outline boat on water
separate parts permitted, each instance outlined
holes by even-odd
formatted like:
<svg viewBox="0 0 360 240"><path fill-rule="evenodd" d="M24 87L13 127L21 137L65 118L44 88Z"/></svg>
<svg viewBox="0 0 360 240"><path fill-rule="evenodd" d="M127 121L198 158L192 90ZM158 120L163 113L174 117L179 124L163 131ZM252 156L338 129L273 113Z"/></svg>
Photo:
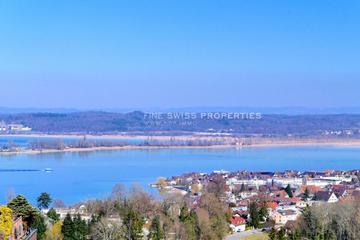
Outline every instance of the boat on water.
<svg viewBox="0 0 360 240"><path fill-rule="evenodd" d="M46 168L42 171L47 172L51 172L54 171L50 168Z"/></svg>

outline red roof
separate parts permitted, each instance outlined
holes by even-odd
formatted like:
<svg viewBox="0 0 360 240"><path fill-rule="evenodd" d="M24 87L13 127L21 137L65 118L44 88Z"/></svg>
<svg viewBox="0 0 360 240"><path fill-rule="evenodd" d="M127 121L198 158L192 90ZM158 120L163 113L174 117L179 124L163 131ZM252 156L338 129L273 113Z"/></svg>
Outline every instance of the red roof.
<svg viewBox="0 0 360 240"><path fill-rule="evenodd" d="M273 202L267 202L266 204L268 208L274 209L278 207L278 204L276 202L272 201Z"/></svg>
<svg viewBox="0 0 360 240"><path fill-rule="evenodd" d="M246 220L243 218L239 216L233 216L231 220L231 224L236 225L234 226L241 225L242 225L246 223Z"/></svg>

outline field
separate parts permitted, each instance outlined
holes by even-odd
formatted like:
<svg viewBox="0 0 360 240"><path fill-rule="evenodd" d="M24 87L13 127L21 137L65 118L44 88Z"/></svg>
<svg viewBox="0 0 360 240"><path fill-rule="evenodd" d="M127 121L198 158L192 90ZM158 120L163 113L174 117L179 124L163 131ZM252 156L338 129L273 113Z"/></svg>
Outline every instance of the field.
<svg viewBox="0 0 360 240"><path fill-rule="evenodd" d="M269 238L267 234L263 233L259 233L246 237L240 239L242 240L268 240Z"/></svg>

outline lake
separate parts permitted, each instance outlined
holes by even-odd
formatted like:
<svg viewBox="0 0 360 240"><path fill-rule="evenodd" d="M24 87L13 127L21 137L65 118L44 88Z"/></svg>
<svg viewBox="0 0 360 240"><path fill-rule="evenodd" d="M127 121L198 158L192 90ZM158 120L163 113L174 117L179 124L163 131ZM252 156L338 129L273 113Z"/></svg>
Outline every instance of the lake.
<svg viewBox="0 0 360 240"><path fill-rule="evenodd" d="M220 149L197 149L199 148L140 150L130 150L48 154L28 155L22 154L16 155L0 156L0 203L5 203L7 194L10 188L18 194L24 194L30 201L34 202L37 196L42 192L49 192L54 199L62 199L65 203L70 204L91 198L100 198L105 197L110 193L113 186L118 183L122 183L127 186L137 182L149 191L148 184L152 183L160 176L168 177L192 171L201 172L208 172L221 169L227 170L278 171L291 169L300 170L312 170L341 169L345 170L360 169L360 148L344 147L270 147L268 148ZM52 167L52 172L48 173L41 171L8 172L3 170L16 169L41 170Z"/></svg>

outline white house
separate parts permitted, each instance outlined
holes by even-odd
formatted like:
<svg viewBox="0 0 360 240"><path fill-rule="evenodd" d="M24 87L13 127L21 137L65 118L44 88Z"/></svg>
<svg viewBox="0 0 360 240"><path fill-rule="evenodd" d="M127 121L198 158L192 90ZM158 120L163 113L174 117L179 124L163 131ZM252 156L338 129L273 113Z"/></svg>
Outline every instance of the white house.
<svg viewBox="0 0 360 240"><path fill-rule="evenodd" d="M246 220L241 217L238 215L234 215L231 220L230 228L231 228L233 232L242 232L246 230Z"/></svg>

